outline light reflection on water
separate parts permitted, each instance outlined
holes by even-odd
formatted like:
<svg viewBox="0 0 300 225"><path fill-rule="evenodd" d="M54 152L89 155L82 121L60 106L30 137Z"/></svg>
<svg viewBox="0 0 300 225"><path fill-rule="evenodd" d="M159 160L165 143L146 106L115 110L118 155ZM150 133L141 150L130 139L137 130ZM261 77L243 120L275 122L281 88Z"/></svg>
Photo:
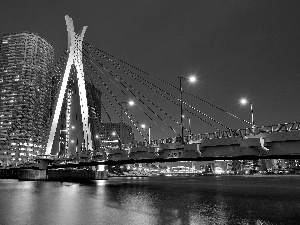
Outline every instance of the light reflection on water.
<svg viewBox="0 0 300 225"><path fill-rule="evenodd" d="M161 177L155 178L112 178L107 181L103 180L85 183L55 182L20 182L16 180L0 180L0 224L70 224L74 225L85 224L186 224L288 224L298 224L300 207L300 177L252 177L233 176L229 177L168 178Z"/></svg>

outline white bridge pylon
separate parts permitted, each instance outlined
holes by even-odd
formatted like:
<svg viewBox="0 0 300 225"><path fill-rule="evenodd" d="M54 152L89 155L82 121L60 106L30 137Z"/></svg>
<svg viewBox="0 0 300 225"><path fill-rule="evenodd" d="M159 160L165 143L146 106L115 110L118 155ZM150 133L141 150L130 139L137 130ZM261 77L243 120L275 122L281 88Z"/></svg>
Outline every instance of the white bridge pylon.
<svg viewBox="0 0 300 225"><path fill-rule="evenodd" d="M83 39L87 26L84 26L80 35L77 35L74 31L74 27L72 18L67 15L65 17L68 33L68 46L69 54L67 63L64 75L62 80L58 98L53 118L50 132L47 145L45 154L50 156L56 131L65 93L69 76L70 75L71 67L74 64L76 68L77 72L78 86L79 90L80 104L81 112L82 116L83 132L85 144L85 149L88 150L92 148L92 144L91 133L88 118L88 110L86 89L83 69L82 58L82 43Z"/></svg>

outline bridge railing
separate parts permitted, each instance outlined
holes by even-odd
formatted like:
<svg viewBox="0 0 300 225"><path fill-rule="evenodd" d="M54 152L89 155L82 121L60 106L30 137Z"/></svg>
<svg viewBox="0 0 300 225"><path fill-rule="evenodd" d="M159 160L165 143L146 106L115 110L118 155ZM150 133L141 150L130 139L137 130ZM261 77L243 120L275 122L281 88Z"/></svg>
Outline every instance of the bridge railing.
<svg viewBox="0 0 300 225"><path fill-rule="evenodd" d="M219 131L211 133L197 134L198 135L189 136L185 136L184 138L184 142L187 143L191 143L189 142L195 143L199 142L199 143L203 140L223 138L240 137L242 138L246 136L253 135L257 135L263 133L286 132L292 131L296 131L300 130L300 122L293 122L289 123L286 123L273 125L263 126L251 128L247 128L232 130ZM156 146L158 147L164 144L181 143L181 137L176 137L174 138L161 139L155 140L151 140L151 142L150 146ZM137 144L137 146L147 146L147 142L145 142Z"/></svg>
<svg viewBox="0 0 300 225"><path fill-rule="evenodd" d="M238 137L244 137L250 135L257 135L263 133L285 132L300 130L300 122L290 122L292 123L287 123L272 125L257 127L252 128L248 128L233 130L220 131L212 133L208 133L195 135L190 140L197 141L211 139L223 138Z"/></svg>

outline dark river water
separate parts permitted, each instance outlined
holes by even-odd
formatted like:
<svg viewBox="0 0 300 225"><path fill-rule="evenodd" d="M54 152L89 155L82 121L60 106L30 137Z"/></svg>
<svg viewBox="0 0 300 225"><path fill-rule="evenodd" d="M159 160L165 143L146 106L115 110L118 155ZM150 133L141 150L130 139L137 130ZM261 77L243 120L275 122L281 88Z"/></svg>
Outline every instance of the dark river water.
<svg viewBox="0 0 300 225"><path fill-rule="evenodd" d="M132 224L164 224L248 224L300 224L300 176L267 176L263 177L249 176L221 176L217 177L211 176L189 178L167 177L133 178L114 178L84 183L34 181L0 180L0 225L10 224L15 225L22 224L38 224L45 225L68 224L72 225L113 224Z"/></svg>

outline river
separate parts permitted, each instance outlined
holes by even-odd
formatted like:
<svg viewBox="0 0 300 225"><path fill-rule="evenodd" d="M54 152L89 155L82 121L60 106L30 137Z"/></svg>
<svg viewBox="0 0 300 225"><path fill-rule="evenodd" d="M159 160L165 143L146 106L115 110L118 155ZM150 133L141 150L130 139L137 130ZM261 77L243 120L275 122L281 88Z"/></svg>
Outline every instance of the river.
<svg viewBox="0 0 300 225"><path fill-rule="evenodd" d="M52 225L56 224L85 225L101 224L108 225L128 225L185 224L282 224L300 224L300 176L270 176L261 177L257 176L217 176L183 177L117 178L81 183L36 181L0 180L0 224L25 225Z"/></svg>

